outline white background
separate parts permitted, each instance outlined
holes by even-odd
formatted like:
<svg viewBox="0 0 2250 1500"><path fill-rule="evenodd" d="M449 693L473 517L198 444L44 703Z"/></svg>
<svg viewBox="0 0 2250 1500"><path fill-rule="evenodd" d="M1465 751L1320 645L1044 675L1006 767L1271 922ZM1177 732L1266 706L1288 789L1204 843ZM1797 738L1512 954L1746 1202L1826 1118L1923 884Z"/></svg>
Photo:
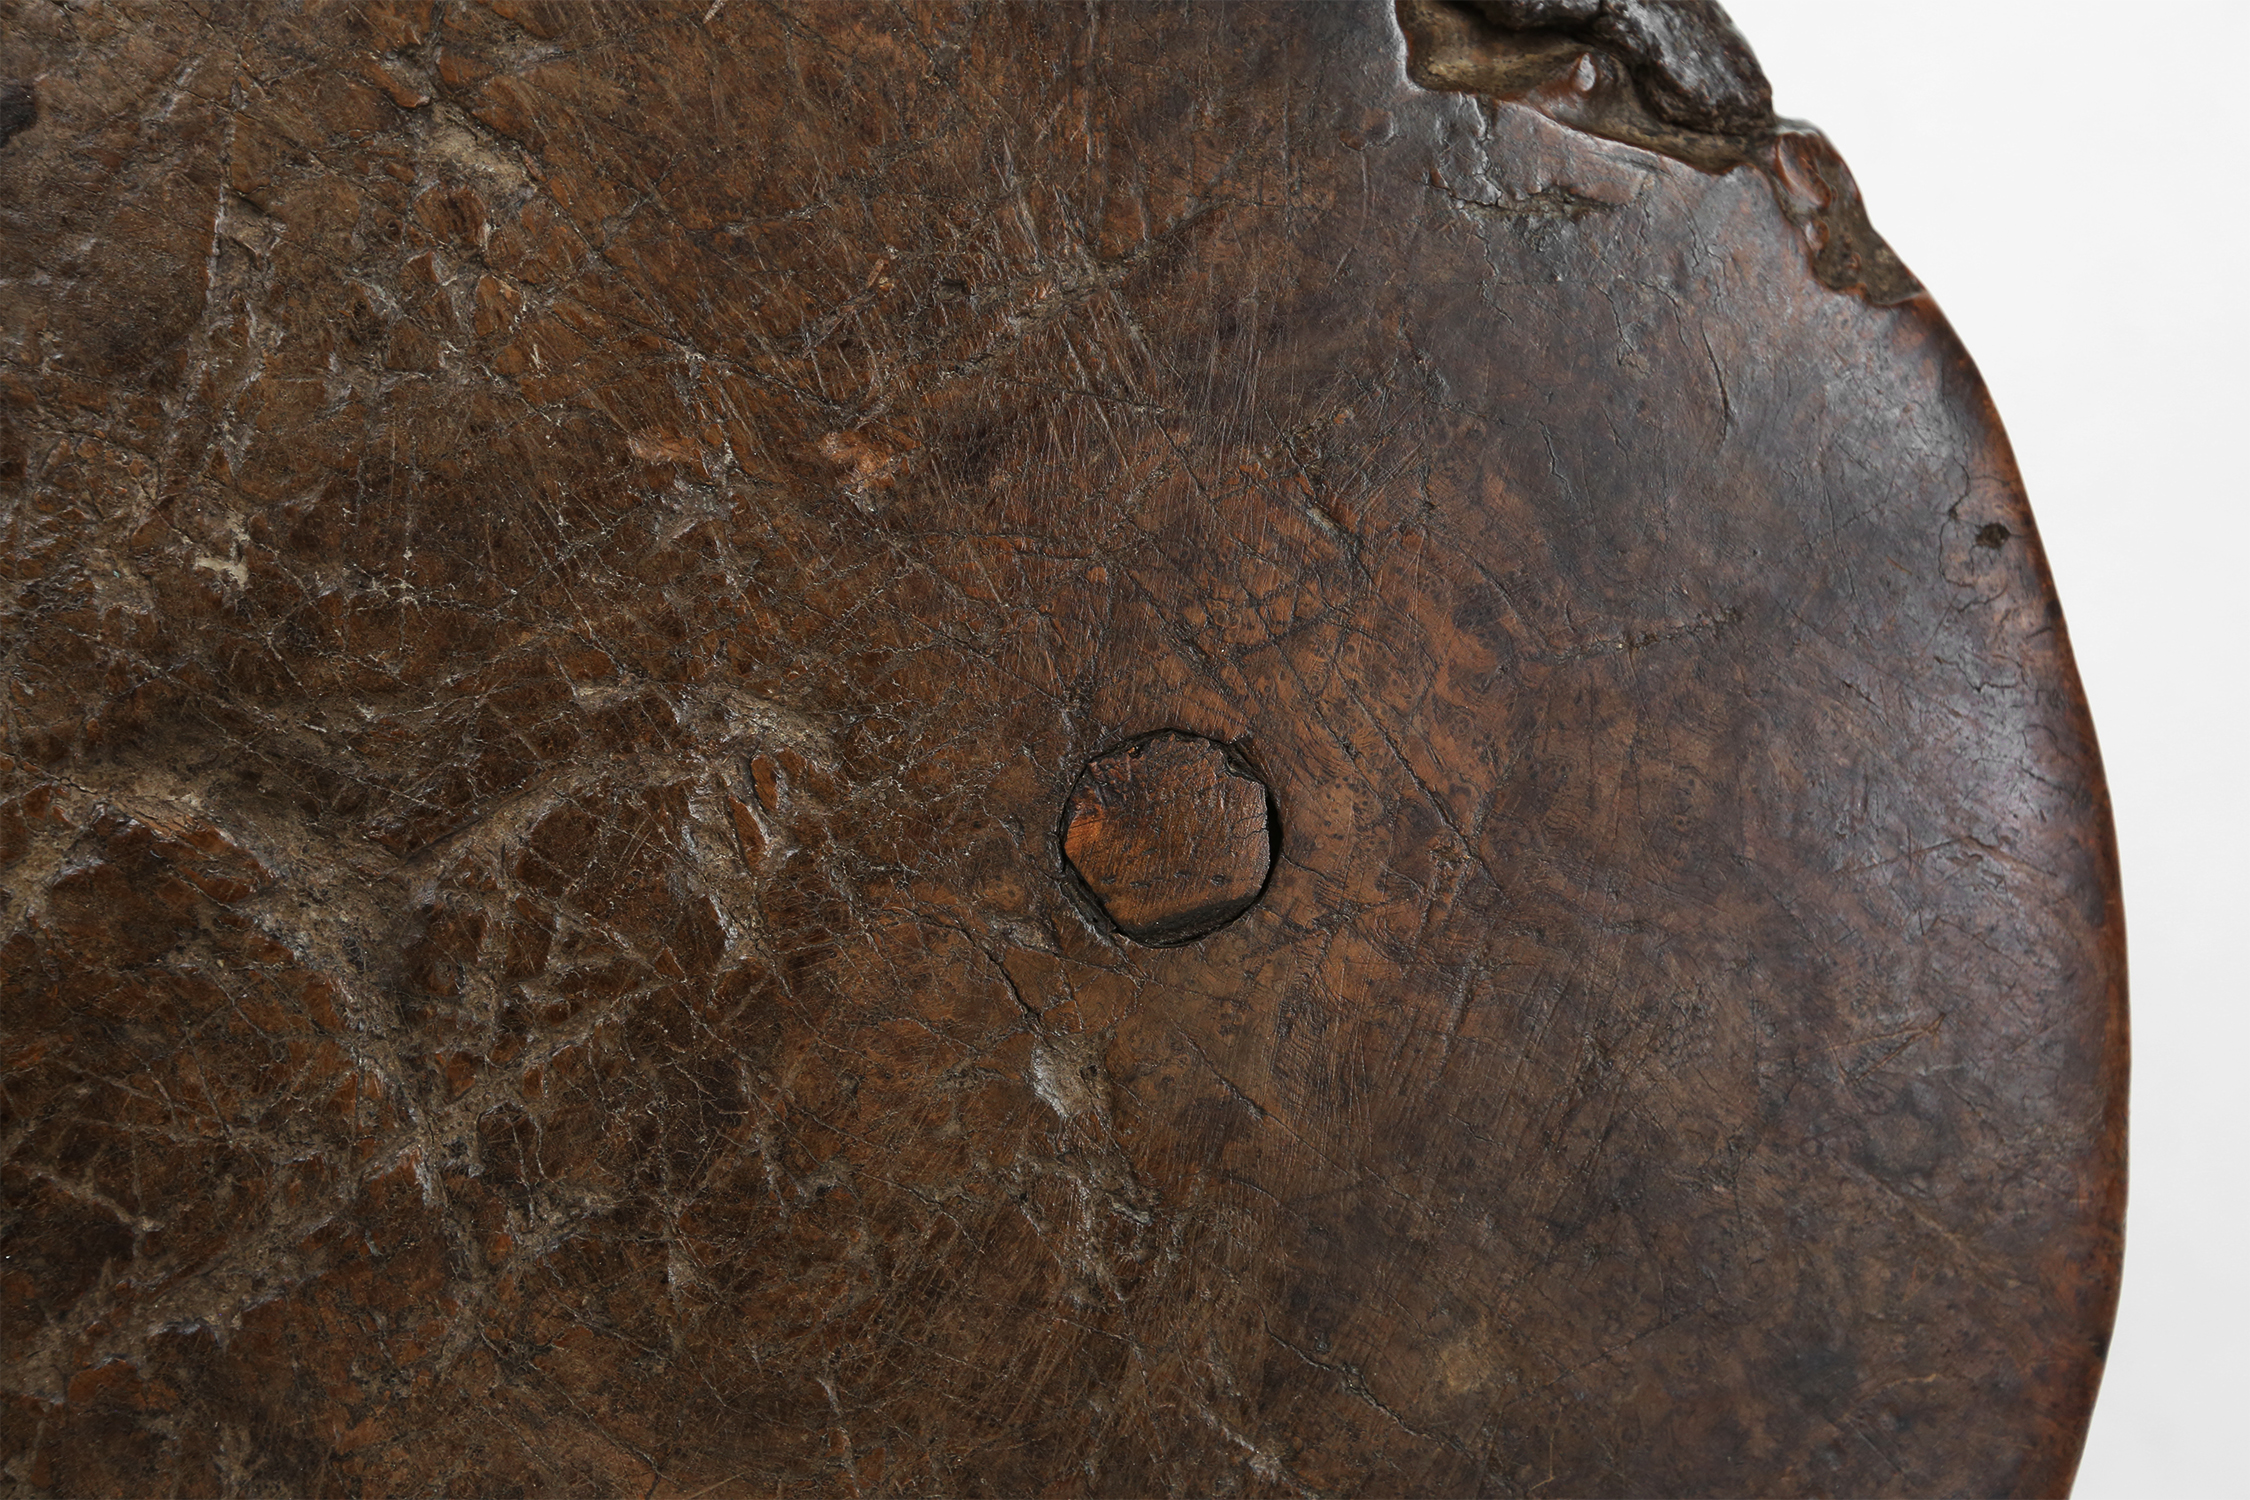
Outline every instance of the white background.
<svg viewBox="0 0 2250 1500"><path fill-rule="evenodd" d="M2242 604L2250 569L2250 495L2241 454L2250 426L2250 257L2245 117L2250 115L2250 0L2174 0L2130 6L2055 0L1724 0L1773 80L1779 111L1823 126L1854 170L1876 226L1935 295L1986 375L2020 459L2096 719L2115 805L2128 910L2134 1058L2126 1272L2112 1355L2076 1488L2078 1498L2250 1496L2250 1211L2250 980L2233 940L2250 916L2250 682Z"/></svg>

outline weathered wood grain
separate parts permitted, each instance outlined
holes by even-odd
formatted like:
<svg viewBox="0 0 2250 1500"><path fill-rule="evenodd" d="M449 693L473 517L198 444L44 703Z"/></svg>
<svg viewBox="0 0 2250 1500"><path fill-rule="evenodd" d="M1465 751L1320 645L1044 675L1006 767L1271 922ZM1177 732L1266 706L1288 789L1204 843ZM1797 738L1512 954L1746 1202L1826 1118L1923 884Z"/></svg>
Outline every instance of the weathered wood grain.
<svg viewBox="0 0 2250 1500"><path fill-rule="evenodd" d="M1491 6L385 3L13 7L0 35L0 430L6 607L0 971L5 1476L24 1493L2041 1494L2068 1486L2116 1290L2125 1095L2122 921L2097 750L2023 489L1977 373L1815 134L1650 102L1646 57L1597 31L1512 30ZM1270 789L1278 842L1255 904L1192 941L1136 943L1089 908L1064 851L1074 790L1101 752L1167 728L1234 748Z"/></svg>
<svg viewBox="0 0 2250 1500"><path fill-rule="evenodd" d="M1263 783L1234 764L1225 748L1199 736L1163 731L1105 752L1089 762L1067 805L1061 836L1063 859L1084 885L1099 914L1128 938L1147 943L1174 943L1202 937L1240 916L1260 895L1269 876L1276 837L1268 793Z"/></svg>

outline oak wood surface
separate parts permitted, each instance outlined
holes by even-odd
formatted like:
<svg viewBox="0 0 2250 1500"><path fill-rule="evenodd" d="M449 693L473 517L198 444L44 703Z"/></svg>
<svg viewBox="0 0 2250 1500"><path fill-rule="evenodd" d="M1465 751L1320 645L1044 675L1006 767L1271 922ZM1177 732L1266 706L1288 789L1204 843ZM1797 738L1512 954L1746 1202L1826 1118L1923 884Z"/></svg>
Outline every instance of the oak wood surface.
<svg viewBox="0 0 2250 1500"><path fill-rule="evenodd" d="M0 30L0 450L8 620L0 793L2 1474L24 1493L2041 1494L2068 1487L2114 1307L2123 1176L2124 938L2098 753L2022 485L1976 371L1812 132L1767 126L1731 52L1724 116L1646 104L1652 66L1594 33L1508 30L1525 6L416 3L212 8L149 1L105 10L17 4ZM1159 730L1228 748L1272 796L1263 894L1217 930L1166 946L1119 932L1064 846L1090 761Z"/></svg>

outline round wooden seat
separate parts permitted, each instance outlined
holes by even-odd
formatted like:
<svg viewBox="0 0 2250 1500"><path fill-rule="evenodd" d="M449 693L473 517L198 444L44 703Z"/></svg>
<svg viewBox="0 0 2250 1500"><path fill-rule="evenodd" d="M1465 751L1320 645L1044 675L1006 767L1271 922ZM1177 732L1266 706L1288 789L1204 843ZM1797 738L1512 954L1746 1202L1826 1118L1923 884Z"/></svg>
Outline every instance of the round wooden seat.
<svg viewBox="0 0 2250 1500"><path fill-rule="evenodd" d="M625 6L389 3L45 15L8 44L25 87L0 153L10 611L0 926L7 1051L6 1475L28 1492L1234 1494L2040 1494L2067 1489L2106 1346L2120 1253L2125 1045L2122 917L2098 753L2029 509L1978 374L1814 132L1771 122L1729 34L1649 41L1634 3L913 7L737 1Z"/></svg>

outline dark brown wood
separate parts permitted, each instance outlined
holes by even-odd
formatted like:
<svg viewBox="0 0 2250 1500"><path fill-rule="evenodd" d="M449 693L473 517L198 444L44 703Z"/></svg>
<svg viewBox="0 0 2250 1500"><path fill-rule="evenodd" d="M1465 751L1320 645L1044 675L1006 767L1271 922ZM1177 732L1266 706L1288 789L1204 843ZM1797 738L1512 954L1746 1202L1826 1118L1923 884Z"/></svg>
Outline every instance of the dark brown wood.
<svg viewBox="0 0 2250 1500"><path fill-rule="evenodd" d="M1505 31L1541 36L1584 53L1590 43L1595 57L1614 59L1632 72L1636 96L1668 123L1694 131L1730 135L1765 133L1775 125L1770 86L1752 51L1715 0L1477 0L1454 8L1475 12Z"/></svg>
<svg viewBox="0 0 2250 1500"><path fill-rule="evenodd" d="M1201 737L1166 730L1104 753L1090 761L1066 808L1060 842L1065 860L1101 913L1122 935L1143 943L1176 943L1206 936L1246 911L1266 886L1276 837L1264 784L1233 764L1225 748Z"/></svg>
<svg viewBox="0 0 2250 1500"><path fill-rule="evenodd" d="M8 578L0 906L0 1475L22 1493L2051 1494L2068 1487L2117 1288L2125 1052L2122 916L2096 745L2023 489L1976 371L1813 132L1694 115L1696 68L1597 29L1518 29L1462 6L373 3L14 7L0 23L0 562ZM1265 891L1233 922L1169 946L1121 936L1074 876L1063 828L1090 761L1161 729L1229 747L1272 796Z"/></svg>

